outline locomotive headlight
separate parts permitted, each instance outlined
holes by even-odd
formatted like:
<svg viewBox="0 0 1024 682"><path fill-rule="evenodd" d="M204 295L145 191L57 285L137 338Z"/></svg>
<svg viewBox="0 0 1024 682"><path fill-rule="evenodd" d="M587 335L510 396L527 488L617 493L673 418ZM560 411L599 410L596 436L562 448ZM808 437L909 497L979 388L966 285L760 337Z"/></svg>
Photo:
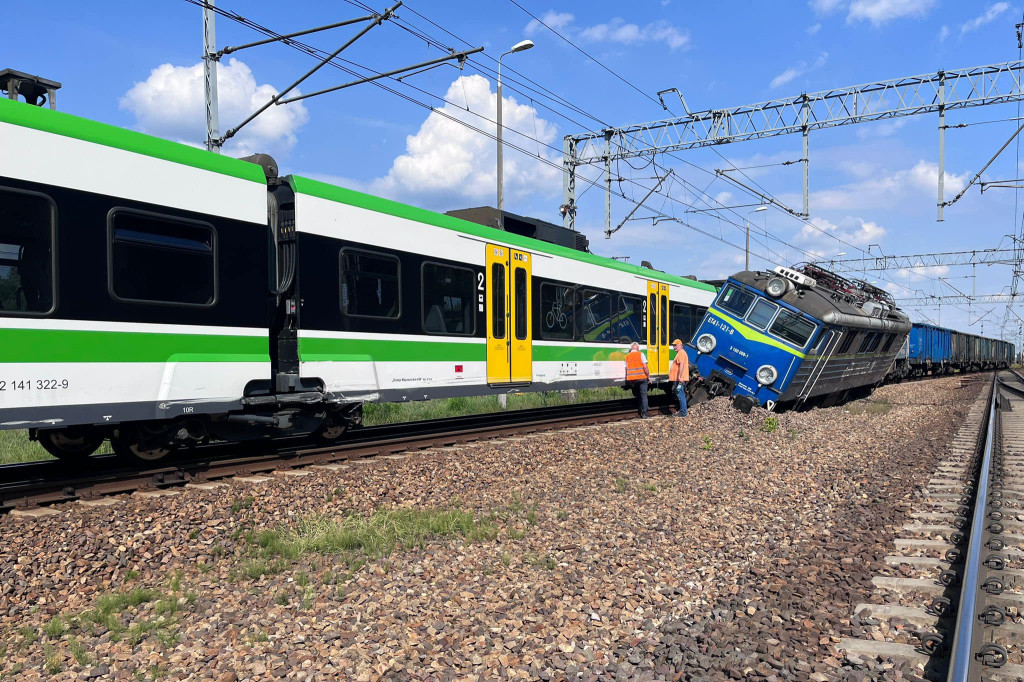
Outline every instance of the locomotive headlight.
<svg viewBox="0 0 1024 682"><path fill-rule="evenodd" d="M771 296L777 298L785 294L788 287L786 280L776 277L770 279L765 287L766 293Z"/></svg>
<svg viewBox="0 0 1024 682"><path fill-rule="evenodd" d="M761 365L756 372L756 378L759 384L763 386L769 386L777 379L778 373L775 367L770 365Z"/></svg>
<svg viewBox="0 0 1024 682"><path fill-rule="evenodd" d="M711 333L703 333L697 338L695 346L700 353L709 353L716 347L716 339Z"/></svg>

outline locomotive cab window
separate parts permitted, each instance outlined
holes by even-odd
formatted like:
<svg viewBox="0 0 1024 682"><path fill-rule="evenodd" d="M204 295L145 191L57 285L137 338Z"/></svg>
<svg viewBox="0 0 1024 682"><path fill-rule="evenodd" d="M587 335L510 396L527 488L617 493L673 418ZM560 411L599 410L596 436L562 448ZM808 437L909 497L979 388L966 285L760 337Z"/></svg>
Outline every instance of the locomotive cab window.
<svg viewBox="0 0 1024 682"><path fill-rule="evenodd" d="M773 334L801 348L807 343L817 326L809 320L784 309L779 312L769 331Z"/></svg>
<svg viewBox="0 0 1024 682"><path fill-rule="evenodd" d="M55 206L49 198L41 194L0 189L0 314L46 314L54 309L54 256Z"/></svg>
<svg viewBox="0 0 1024 682"><path fill-rule="evenodd" d="M759 299L751 310L746 319L748 323L757 328L763 330L767 328L772 319L779 307L779 306L765 299Z"/></svg>
<svg viewBox="0 0 1024 682"><path fill-rule="evenodd" d="M723 291L718 300L718 306L723 309L741 318L745 315L755 297L753 293L733 285L728 285Z"/></svg>
<svg viewBox="0 0 1024 682"><path fill-rule="evenodd" d="M629 343L642 341L643 326L642 321L643 299L638 297L623 295L618 295L617 323L618 343Z"/></svg>
<svg viewBox="0 0 1024 682"><path fill-rule="evenodd" d="M422 266L421 277L423 302L422 309L424 331L429 334L464 335L472 335L475 330L475 314L476 278L474 273L470 268L448 266L436 263L426 263Z"/></svg>
<svg viewBox="0 0 1024 682"><path fill-rule="evenodd" d="M213 226L207 223L116 207L108 216L109 245L108 278L110 293L121 301L204 307L214 306L217 298L217 238Z"/></svg>
<svg viewBox="0 0 1024 682"><path fill-rule="evenodd" d="M541 338L555 340L574 340L575 329L574 288L566 286L545 283L540 286L540 324Z"/></svg>
<svg viewBox="0 0 1024 682"><path fill-rule="evenodd" d="M401 311L400 290L400 263L397 257L386 254L352 249L343 249L340 253L340 267L341 309L344 314L355 317L367 317L397 319Z"/></svg>

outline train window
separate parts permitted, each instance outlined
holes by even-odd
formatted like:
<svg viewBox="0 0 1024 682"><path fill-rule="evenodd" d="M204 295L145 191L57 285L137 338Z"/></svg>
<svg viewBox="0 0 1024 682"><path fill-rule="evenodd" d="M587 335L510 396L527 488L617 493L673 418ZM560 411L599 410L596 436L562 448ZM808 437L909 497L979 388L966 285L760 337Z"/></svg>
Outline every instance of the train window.
<svg viewBox="0 0 1024 682"><path fill-rule="evenodd" d="M668 296L662 295L660 297L661 307L660 305L659 326L661 334L661 339L660 344L663 346L668 345L669 341L668 337L669 331L668 300Z"/></svg>
<svg viewBox="0 0 1024 682"><path fill-rule="evenodd" d="M217 296L217 235L211 224L123 208L114 208L108 216L109 245L108 264L108 282L111 295L123 301L206 307L215 305Z"/></svg>
<svg viewBox="0 0 1024 682"><path fill-rule="evenodd" d="M882 349L882 352L888 352L891 348L895 338L895 333L888 333L886 341Z"/></svg>
<svg viewBox="0 0 1024 682"><path fill-rule="evenodd" d="M733 285L728 285L723 291L718 300L718 306L723 309L741 318L745 315L755 297L753 293Z"/></svg>
<svg viewBox="0 0 1024 682"><path fill-rule="evenodd" d="M691 310L689 306L684 304L673 303L671 307L670 327L673 339L679 338L684 344L689 342L692 338L694 329L691 318Z"/></svg>
<svg viewBox="0 0 1024 682"><path fill-rule="evenodd" d="M779 312L769 331L773 334L799 347L803 347L816 329L816 325L809 320L784 309Z"/></svg>
<svg viewBox="0 0 1024 682"><path fill-rule="evenodd" d="M56 209L49 197L37 193L0 189L0 314L45 314L54 310L54 241Z"/></svg>
<svg viewBox="0 0 1024 682"><path fill-rule="evenodd" d="M572 287L547 283L543 283L540 288L540 299L541 339L574 340L575 326L574 291Z"/></svg>
<svg viewBox="0 0 1024 682"><path fill-rule="evenodd" d="M857 332L851 329L847 329L843 332L844 338L838 350L838 354L842 355L848 352L851 348L857 336Z"/></svg>
<svg viewBox="0 0 1024 682"><path fill-rule="evenodd" d="M708 309L706 308L699 307L694 309L694 315L692 327L692 333L696 333L696 331L699 327L707 313Z"/></svg>
<svg viewBox="0 0 1024 682"><path fill-rule="evenodd" d="M505 338L506 320L506 308L505 265L501 263L492 263L491 297L492 321L492 338L501 339Z"/></svg>
<svg viewBox="0 0 1024 682"><path fill-rule="evenodd" d="M776 312L780 307L766 299L759 299L752 308L746 319L748 323L757 328L763 330L767 328Z"/></svg>
<svg viewBox="0 0 1024 682"><path fill-rule="evenodd" d="M593 342L611 342L613 332L611 314L612 296L608 292L589 290L583 290L582 317L581 323L583 340Z"/></svg>
<svg viewBox="0 0 1024 682"><path fill-rule="evenodd" d="M642 335L643 329L642 318L643 298L619 294L618 299L617 319L618 333L617 343L623 343L642 342Z"/></svg>
<svg viewBox="0 0 1024 682"><path fill-rule="evenodd" d="M876 351L882 340L885 335L881 333L876 333L873 338L867 349L867 353L872 353Z"/></svg>
<svg viewBox="0 0 1024 682"><path fill-rule="evenodd" d="M525 268L516 267L514 271L514 279L515 311L516 315L515 324L515 338L518 340L525 340L528 336L528 300L527 273Z"/></svg>
<svg viewBox="0 0 1024 682"><path fill-rule="evenodd" d="M472 335L475 330L475 315L476 277L472 269L427 262L423 264L421 272L423 329L427 334Z"/></svg>
<svg viewBox="0 0 1024 682"><path fill-rule="evenodd" d="M397 319L400 315L401 304L400 297L400 263L397 257L386 254L345 248L340 251L340 259L341 310L346 315L356 317L369 317Z"/></svg>

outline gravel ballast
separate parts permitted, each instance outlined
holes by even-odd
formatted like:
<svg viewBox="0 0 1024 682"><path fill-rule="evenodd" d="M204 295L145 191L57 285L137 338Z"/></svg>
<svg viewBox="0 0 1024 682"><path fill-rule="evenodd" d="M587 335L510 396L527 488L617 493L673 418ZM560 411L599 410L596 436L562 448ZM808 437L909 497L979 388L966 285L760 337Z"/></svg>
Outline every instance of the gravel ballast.
<svg viewBox="0 0 1024 682"><path fill-rule="evenodd" d="M981 385L950 378L885 387L847 407L776 415L777 426L761 410L743 416L722 400L695 407L687 419L659 418L446 448L268 480L160 497L126 497L114 507L61 506L57 515L39 518L0 516L0 677L7 679L369 680L398 679L914 679L906 665L869 662L852 665L834 647L841 637L865 635L852 610L872 593L871 577L885 569L882 560ZM459 510L474 521L387 549L338 549L348 540L336 537L326 544L282 544L297 527L316 522L358 524L395 508L433 512Z"/></svg>

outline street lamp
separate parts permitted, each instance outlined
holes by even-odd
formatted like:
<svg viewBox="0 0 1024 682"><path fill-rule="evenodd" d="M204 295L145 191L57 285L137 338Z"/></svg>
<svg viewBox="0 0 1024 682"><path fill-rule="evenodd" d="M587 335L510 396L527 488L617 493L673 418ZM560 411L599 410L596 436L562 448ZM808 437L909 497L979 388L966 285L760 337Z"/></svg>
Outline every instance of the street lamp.
<svg viewBox="0 0 1024 682"><path fill-rule="evenodd" d="M745 261L745 270L749 270L749 255L750 233L750 214L762 212L767 210L767 206L762 205L747 214L746 227L746 238Z"/></svg>
<svg viewBox="0 0 1024 682"><path fill-rule="evenodd" d="M502 127L502 93L501 70L501 60L505 55L525 51L535 46L531 40L524 40L512 46L510 50L499 56L497 76L497 116L496 120L497 126L497 207L499 214L499 227L503 229L503 160Z"/></svg>

